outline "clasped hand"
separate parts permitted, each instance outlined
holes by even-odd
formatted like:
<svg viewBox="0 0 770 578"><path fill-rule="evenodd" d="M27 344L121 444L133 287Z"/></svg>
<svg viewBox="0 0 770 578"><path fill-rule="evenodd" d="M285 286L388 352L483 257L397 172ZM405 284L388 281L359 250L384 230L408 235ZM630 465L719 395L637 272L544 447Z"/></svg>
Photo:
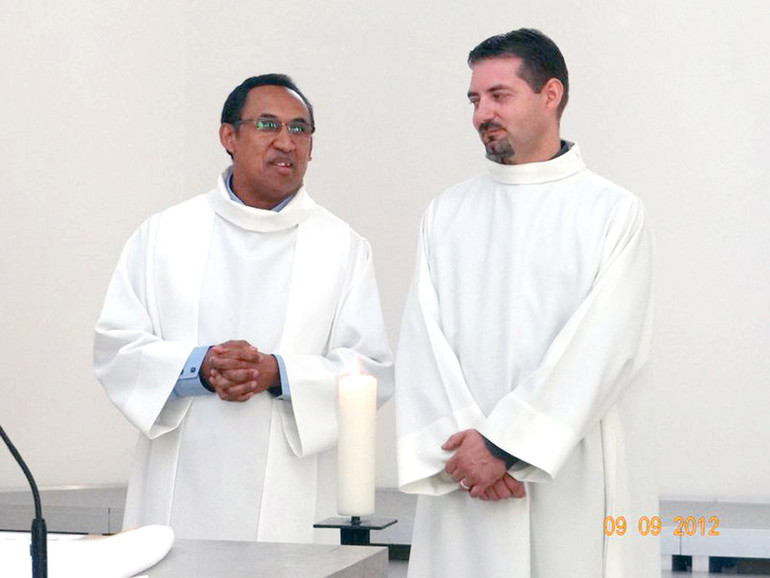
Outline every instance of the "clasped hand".
<svg viewBox="0 0 770 578"><path fill-rule="evenodd" d="M469 429L457 433L452 436L442 445L442 449L449 451L456 450L454 456L448 460L445 470L471 497L494 501L510 498L522 498L525 494L524 485L507 473L504 461L491 454L481 434L476 429Z"/></svg>
<svg viewBox="0 0 770 578"><path fill-rule="evenodd" d="M204 378L222 400L243 402L273 386L278 383L278 372L277 361L272 355L261 352L244 340L233 340L211 347L207 353L201 366L201 372Z"/></svg>

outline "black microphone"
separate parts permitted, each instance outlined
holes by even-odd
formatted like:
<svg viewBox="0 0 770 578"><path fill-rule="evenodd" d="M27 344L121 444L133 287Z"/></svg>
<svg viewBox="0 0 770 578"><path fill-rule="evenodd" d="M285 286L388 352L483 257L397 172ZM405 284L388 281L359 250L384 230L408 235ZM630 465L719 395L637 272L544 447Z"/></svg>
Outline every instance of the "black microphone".
<svg viewBox="0 0 770 578"><path fill-rule="evenodd" d="M38 489L34 479L29 469L16 448L6 434L1 425L0 428L0 435L24 473L30 485L33 495L35 511L35 518L32 522L31 531L31 542L30 551L32 559L32 578L47 578L47 534L46 523L42 516L42 508Z"/></svg>

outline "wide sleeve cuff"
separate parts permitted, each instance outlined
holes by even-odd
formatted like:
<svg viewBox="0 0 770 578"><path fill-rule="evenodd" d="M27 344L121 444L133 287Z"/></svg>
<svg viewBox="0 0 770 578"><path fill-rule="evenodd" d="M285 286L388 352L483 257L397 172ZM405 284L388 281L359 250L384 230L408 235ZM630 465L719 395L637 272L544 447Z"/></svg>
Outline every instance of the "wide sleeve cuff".
<svg viewBox="0 0 770 578"><path fill-rule="evenodd" d="M443 450L441 446L453 434L468 429L476 429L485 418L479 407L474 405L455 411L452 415L438 419L423 429L402 437L398 440L397 449L399 469L399 487L402 492L432 495L442 495L457 489L457 484L445 471L446 463L454 453Z"/></svg>
<svg viewBox="0 0 770 578"><path fill-rule="evenodd" d="M315 454L331 448L336 444L338 430L337 415L336 378L323 357L310 355L283 354L286 363L287 375L293 386L291 403L281 403L279 407L282 418L284 432L293 451L299 457Z"/></svg>
<svg viewBox="0 0 770 578"><path fill-rule="evenodd" d="M579 437L567 427L512 395L503 400L479 429L480 433L492 442L528 464L537 464L537 469L542 471L537 474L533 473L532 478L526 481L540 481L553 478L566 460L574 447L579 441Z"/></svg>

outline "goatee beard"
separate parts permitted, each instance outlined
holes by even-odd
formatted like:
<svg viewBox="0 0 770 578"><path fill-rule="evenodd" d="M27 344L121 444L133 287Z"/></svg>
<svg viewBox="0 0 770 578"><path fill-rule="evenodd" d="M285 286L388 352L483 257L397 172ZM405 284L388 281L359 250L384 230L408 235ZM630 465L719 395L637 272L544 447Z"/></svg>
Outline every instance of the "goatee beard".
<svg viewBox="0 0 770 578"><path fill-rule="evenodd" d="M486 157L490 160L499 164L513 164L514 151L510 143L506 140L498 140L485 143Z"/></svg>
<svg viewBox="0 0 770 578"><path fill-rule="evenodd" d="M486 154L487 158L499 164L513 164L514 151L510 141L506 138L493 138L489 139L485 138L485 133L492 129L496 129L503 130L503 127L494 121L488 121L483 123L478 127L478 131L486 150Z"/></svg>

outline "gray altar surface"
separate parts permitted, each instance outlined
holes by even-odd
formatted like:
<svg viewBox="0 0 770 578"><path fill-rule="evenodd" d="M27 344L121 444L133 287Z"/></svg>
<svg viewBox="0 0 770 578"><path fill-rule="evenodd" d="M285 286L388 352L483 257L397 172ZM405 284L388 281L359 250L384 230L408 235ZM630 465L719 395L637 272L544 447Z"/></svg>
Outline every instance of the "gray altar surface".
<svg viewBox="0 0 770 578"><path fill-rule="evenodd" d="M388 578L388 555L386 547L347 546L333 545L211 541L195 540L177 540L168 555L158 564L145 572L149 578L209 577L248 578L268 577L273 578L320 578L324 577L347 578Z"/></svg>

